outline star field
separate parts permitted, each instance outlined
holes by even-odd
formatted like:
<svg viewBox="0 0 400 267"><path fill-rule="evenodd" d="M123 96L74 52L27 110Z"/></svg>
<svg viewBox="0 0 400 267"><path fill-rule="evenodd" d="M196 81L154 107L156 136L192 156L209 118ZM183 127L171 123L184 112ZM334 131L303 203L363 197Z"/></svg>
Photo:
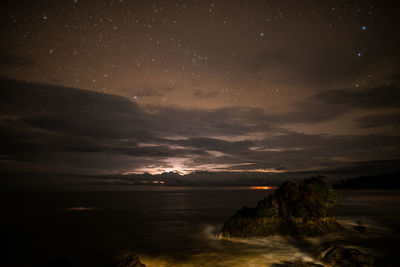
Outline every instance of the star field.
<svg viewBox="0 0 400 267"><path fill-rule="evenodd" d="M258 162L277 157L267 155L289 150L295 155L306 149L299 144L286 149L284 144L270 148L266 140L277 136L302 135L333 137L346 136L374 136L378 139L385 135L395 136L399 134L396 117L400 107L396 105L386 106L382 101L397 98L400 68L400 8L398 4L385 1L285 1L86 1L82 0L42 1L5 1L0 9L1 31L0 75L8 79L57 88L74 88L124 98L143 113L129 111L130 116L144 116L150 120L177 126L173 132L168 126L141 129L154 139L146 140L123 133L118 140L107 140L110 144L126 142L139 152L152 147L193 150L193 145L171 140L196 138L215 138L224 142L256 142L247 148L248 158L239 160L232 152L210 147L201 152L210 154L222 169L238 164L256 162L263 169L291 165L285 161L266 166ZM327 166L329 162L359 160L393 159L397 146L390 143L387 154L370 158L361 153L362 148L348 154L343 151L316 158L292 169L304 169L306 164ZM172 170L176 167L158 167L167 162L180 162L180 169L197 169L196 166L209 166L210 162L203 162L202 153L193 151L188 162L173 155L157 158L161 163L153 168ZM126 171L147 170L152 158L143 152L141 164L137 163L134 167L117 167ZM26 116L5 110L2 114L7 119ZM186 120L179 119L182 113L194 115ZM38 114L39 118L53 112L49 105L49 110ZM130 129L131 124L123 119L121 126ZM369 95L381 104L371 105ZM93 108L98 116L108 117L101 111ZM163 115L168 114L177 119L172 121ZM43 127L35 121L31 127ZM220 121L208 116L215 113ZM104 123L120 121L119 117ZM110 103L119 102L110 98Z"/></svg>
<svg viewBox="0 0 400 267"><path fill-rule="evenodd" d="M3 53L24 58L33 63L29 65L3 66L1 70L2 75L31 81L68 86L120 95L132 99L140 104L177 105L183 107L206 108L241 105L268 108L284 108L295 100L292 95L308 95L316 91L355 86L357 79L364 79L364 86L371 86L384 82L393 82L388 76L398 70L398 54L393 43L399 39L399 31L395 26L399 10L370 1L349 2L335 1L308 4L304 1L108 1L101 2L83 1L42 1L38 4L18 1L3 9L2 20L3 25L2 48ZM324 77L357 64L363 65L362 69L349 69L353 74L334 81ZM380 35L384 35L391 40L380 40ZM361 58L366 62L356 62ZM331 66L319 66L324 63Z"/></svg>

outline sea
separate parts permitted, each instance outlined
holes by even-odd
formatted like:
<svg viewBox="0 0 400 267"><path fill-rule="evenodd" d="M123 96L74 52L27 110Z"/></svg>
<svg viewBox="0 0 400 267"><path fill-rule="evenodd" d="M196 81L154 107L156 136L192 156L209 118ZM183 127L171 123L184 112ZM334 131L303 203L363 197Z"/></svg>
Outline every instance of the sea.
<svg viewBox="0 0 400 267"><path fill-rule="evenodd" d="M138 186L126 186L109 190L105 189L58 191L54 190L42 191L11 191L1 192L2 196L0 266L105 266L131 254L136 254L147 267L178 266L276 266L282 262L302 261L318 263L318 259L287 238L279 236L247 239L218 239L217 235L224 222L243 206L253 207L263 198L274 193L273 188L267 187L227 186L207 187ZM331 211L352 234L350 245L364 252L373 254L377 259L376 266L400 266L399 256L400 226L400 191L382 190L341 190L342 204ZM344 236L330 236L322 238L313 238L309 240L317 245L329 239L340 240ZM367 230L360 232L352 228L360 224Z"/></svg>

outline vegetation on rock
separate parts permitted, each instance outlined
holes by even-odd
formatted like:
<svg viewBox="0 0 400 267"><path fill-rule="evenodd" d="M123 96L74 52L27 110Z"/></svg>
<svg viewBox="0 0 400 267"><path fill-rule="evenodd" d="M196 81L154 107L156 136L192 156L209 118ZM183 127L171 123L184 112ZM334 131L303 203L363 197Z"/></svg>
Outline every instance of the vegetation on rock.
<svg viewBox="0 0 400 267"><path fill-rule="evenodd" d="M315 236L327 234L341 229L335 218L329 215L328 209L340 203L340 196L330 187L326 183L326 177L322 176L318 176L295 182L285 182L276 190L275 194L265 198L259 202L255 208L251 208L245 207L240 210L225 223L218 237L245 237L266 236L278 234L297 236Z"/></svg>

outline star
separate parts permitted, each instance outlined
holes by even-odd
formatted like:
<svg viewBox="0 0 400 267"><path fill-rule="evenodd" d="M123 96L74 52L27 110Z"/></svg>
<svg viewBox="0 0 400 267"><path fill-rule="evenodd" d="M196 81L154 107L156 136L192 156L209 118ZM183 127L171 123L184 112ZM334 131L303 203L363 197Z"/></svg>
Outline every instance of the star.
<svg viewBox="0 0 400 267"><path fill-rule="evenodd" d="M362 31L366 31L367 27L366 26L362 26L361 29Z"/></svg>
<svg viewBox="0 0 400 267"><path fill-rule="evenodd" d="M263 37L264 35L263 31L262 33L261 31L260 36Z"/></svg>
<svg viewBox="0 0 400 267"><path fill-rule="evenodd" d="M360 53L359 51L357 54L358 57L361 57L362 55L361 51Z"/></svg>

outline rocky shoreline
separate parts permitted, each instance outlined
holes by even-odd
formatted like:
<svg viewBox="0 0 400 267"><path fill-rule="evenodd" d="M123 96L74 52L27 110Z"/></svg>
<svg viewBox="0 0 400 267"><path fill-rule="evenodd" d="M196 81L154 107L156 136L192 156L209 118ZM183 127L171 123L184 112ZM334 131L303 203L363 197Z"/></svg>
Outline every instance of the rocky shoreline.
<svg viewBox="0 0 400 267"><path fill-rule="evenodd" d="M289 241L289 243L297 248L306 255L310 256L311 261L303 261L293 255L294 261L273 262L265 262L265 265L276 267L319 267L323 266L342 267L373 267L376 263L379 267L380 256L375 257L353 242L370 230L360 221L350 226L341 221L342 225L330 213L330 208L340 204L341 198L333 189L326 184L326 177L318 176L303 180L294 182L289 181L284 183L276 190L274 194L264 198L253 208L244 207L238 211L226 221L217 236L218 239L236 239L263 238L278 235ZM137 255L132 254L106 267L146 267ZM58 263L50 266L70 266L67 264L61 265Z"/></svg>
<svg viewBox="0 0 400 267"><path fill-rule="evenodd" d="M132 254L118 261L113 264L105 266L106 267L146 267L146 265L142 263L141 263L140 259L137 255L133 254Z"/></svg>
<svg viewBox="0 0 400 267"><path fill-rule="evenodd" d="M342 229L333 216L329 215L328 209L336 205L340 202L340 196L325 183L326 178L322 176L318 176L296 182L285 182L276 190L274 194L259 201L256 207L252 208L244 207L224 223L223 227L218 237L220 238L229 237L264 237L272 235L307 236L320 236L339 231Z"/></svg>
<svg viewBox="0 0 400 267"><path fill-rule="evenodd" d="M253 208L244 207L226 221L217 237L220 239L228 239L232 237L244 238L261 237L266 237L274 235L279 235L284 236L290 239L300 247L307 250L308 253L321 263L301 262L287 262L273 265L279 267L325 266L342 267L372 267L374 264L374 259L371 255L364 253L357 249L333 242L328 242L315 246L306 242L305 238L330 235L331 234L345 232L344 228L338 223L335 217L329 214L329 209L340 204L340 196L330 187L326 183L326 178L322 176L318 176L295 182L285 182L277 189L273 195L269 196L258 202L257 206Z"/></svg>

